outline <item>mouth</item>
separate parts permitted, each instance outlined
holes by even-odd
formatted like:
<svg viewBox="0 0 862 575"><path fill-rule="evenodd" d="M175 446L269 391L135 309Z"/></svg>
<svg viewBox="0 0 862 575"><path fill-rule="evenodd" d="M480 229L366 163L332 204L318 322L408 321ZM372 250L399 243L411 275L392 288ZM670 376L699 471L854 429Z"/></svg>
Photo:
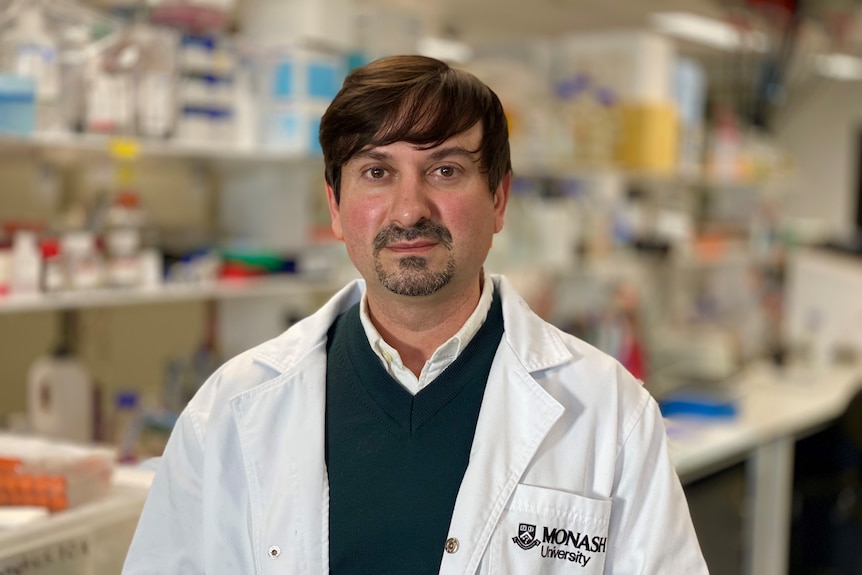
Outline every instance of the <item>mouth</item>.
<svg viewBox="0 0 862 575"><path fill-rule="evenodd" d="M397 254L410 254L426 252L432 249L438 245L438 241L428 240L418 240L420 241L408 242L399 242L387 245L386 248L390 251Z"/></svg>
<svg viewBox="0 0 862 575"><path fill-rule="evenodd" d="M406 229L391 225L379 231L373 242L375 256L385 249L392 254L407 255L418 255L430 251L436 247L441 246L447 249L451 249L452 239L451 233L442 225L425 219L415 226Z"/></svg>

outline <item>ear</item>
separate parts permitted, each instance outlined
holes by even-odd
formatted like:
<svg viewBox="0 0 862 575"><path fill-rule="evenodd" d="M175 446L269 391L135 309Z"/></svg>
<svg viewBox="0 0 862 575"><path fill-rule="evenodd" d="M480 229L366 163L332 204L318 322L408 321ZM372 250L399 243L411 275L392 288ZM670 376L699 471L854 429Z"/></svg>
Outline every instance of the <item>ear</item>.
<svg viewBox="0 0 862 575"><path fill-rule="evenodd" d="M335 237L339 240L344 240L340 218L340 214L338 202L336 201L333 189L331 185L327 183L326 186L327 201L331 218L331 227Z"/></svg>
<svg viewBox="0 0 862 575"><path fill-rule="evenodd" d="M504 218L511 187L512 173L510 170L503 178L495 191L493 199L494 205L495 223L494 230L496 234L501 231L504 225Z"/></svg>

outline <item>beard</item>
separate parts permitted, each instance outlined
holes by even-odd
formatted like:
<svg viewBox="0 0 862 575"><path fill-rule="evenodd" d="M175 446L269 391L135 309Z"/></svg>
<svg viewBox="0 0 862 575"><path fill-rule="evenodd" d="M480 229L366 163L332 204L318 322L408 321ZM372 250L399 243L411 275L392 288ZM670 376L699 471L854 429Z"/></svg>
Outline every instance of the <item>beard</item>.
<svg viewBox="0 0 862 575"><path fill-rule="evenodd" d="M415 226L406 229L393 225L387 226L378 233L374 241L374 257L375 269L379 283L391 292L400 295L415 297L431 295L448 284L453 278L456 266L452 250L452 235L445 226L424 219ZM385 270L378 253L390 243L399 240L411 241L420 238L430 239L439 243L448 251L447 262L442 269L436 270L430 269L426 258L421 256L408 256L398 259L398 270Z"/></svg>
<svg viewBox="0 0 862 575"><path fill-rule="evenodd" d="M375 270L380 284L394 294L408 296L426 296L434 293L449 283L454 275L455 269L454 259L450 254L443 269L438 271L429 270L426 258L419 256L408 256L398 260L398 271L385 271L379 259L375 259Z"/></svg>

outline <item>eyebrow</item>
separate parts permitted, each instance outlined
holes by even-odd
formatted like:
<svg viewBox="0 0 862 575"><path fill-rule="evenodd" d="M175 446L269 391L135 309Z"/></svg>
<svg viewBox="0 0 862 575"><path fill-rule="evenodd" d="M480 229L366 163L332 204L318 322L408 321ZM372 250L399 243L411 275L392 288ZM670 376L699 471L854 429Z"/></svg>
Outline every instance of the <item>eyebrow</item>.
<svg viewBox="0 0 862 575"><path fill-rule="evenodd" d="M375 149L367 149L369 150L364 150L357 153L348 161L348 163L356 160L367 159L371 159L379 161L385 161L390 159L391 155L385 152L380 151Z"/></svg>
<svg viewBox="0 0 862 575"><path fill-rule="evenodd" d="M437 149L436 149L430 154L430 158L435 161L443 159L450 156L460 156L465 157L471 161L474 162L478 161L478 152L472 152L461 146L449 146Z"/></svg>
<svg viewBox="0 0 862 575"><path fill-rule="evenodd" d="M431 160L436 161L452 156L460 156L465 157L473 162L478 161L478 152L472 152L461 146L448 146L443 148L435 149L429 156ZM355 160L368 159L379 161L386 161L391 159L392 155L387 152L372 148L359 152L351 158L350 162Z"/></svg>

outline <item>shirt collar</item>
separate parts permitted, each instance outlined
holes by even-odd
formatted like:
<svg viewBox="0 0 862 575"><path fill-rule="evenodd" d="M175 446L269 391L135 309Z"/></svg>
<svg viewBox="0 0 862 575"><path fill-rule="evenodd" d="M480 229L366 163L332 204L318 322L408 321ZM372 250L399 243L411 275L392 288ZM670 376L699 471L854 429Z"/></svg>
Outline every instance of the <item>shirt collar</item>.
<svg viewBox="0 0 862 575"><path fill-rule="evenodd" d="M494 282L483 276L480 298L475 309L458 331L450 338L436 349L424 367L419 379L421 381L428 379L423 377L428 369L432 369L436 376L452 363L469 343L483 325L492 302L494 289ZM382 360L392 375L392 364L403 370L403 364L397 351L384 340L371 321L368 311L367 290L362 296L360 303L360 319L367 338L376 355Z"/></svg>

